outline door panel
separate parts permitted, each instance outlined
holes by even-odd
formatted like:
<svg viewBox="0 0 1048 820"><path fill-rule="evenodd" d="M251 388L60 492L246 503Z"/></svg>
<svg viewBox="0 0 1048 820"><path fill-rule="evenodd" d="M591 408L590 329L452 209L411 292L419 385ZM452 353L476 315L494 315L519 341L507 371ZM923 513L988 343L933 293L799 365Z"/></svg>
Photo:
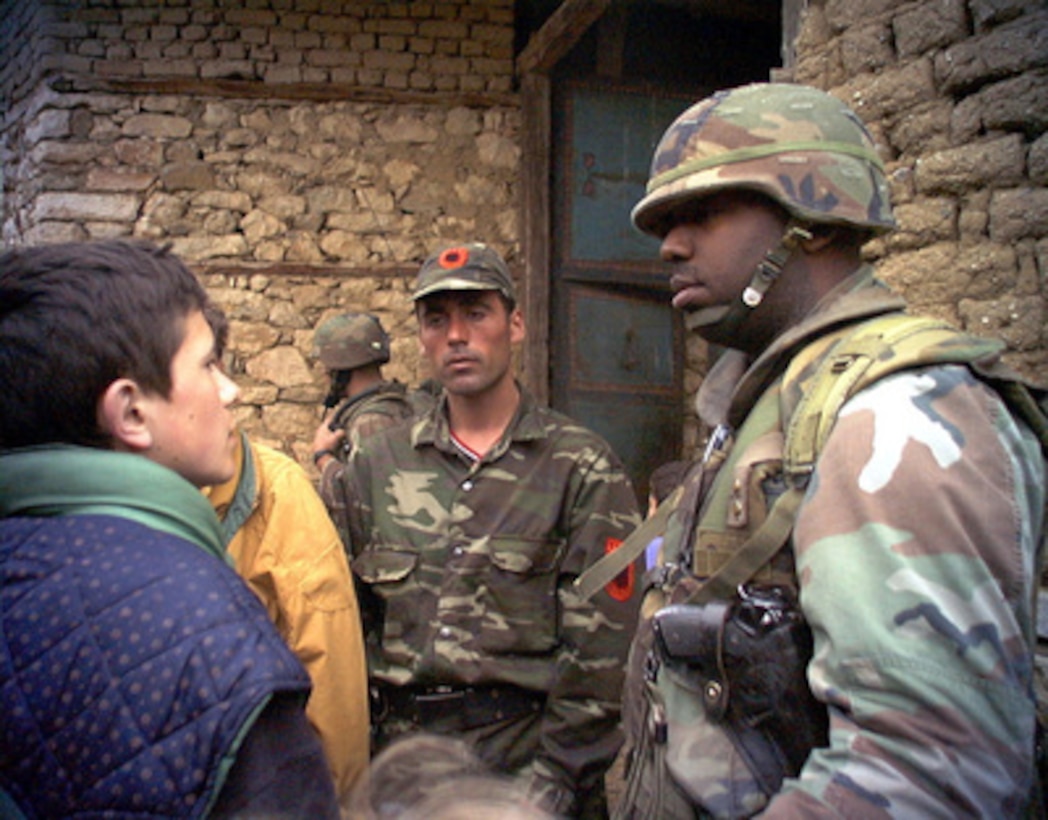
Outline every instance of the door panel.
<svg viewBox="0 0 1048 820"><path fill-rule="evenodd" d="M679 316L671 309L664 265L658 259L659 242L635 230L628 217L633 206L643 196L653 149L664 130L693 97L660 95L644 88L577 82L563 84L555 101L554 131L558 146L554 166L554 226L551 295L553 306L551 380L553 405L606 437L625 464L644 505L650 471L664 461L680 458L682 431L682 336Z"/></svg>

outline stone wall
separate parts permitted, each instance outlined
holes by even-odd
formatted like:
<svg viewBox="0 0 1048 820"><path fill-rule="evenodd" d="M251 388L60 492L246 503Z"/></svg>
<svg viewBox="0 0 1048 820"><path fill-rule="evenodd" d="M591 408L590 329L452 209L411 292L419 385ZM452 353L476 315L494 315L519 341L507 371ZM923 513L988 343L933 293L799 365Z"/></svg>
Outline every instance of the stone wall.
<svg viewBox="0 0 1048 820"><path fill-rule="evenodd" d="M168 244L197 271L232 321L229 364L241 387L240 421L252 434L309 462L309 447L328 383L312 354L312 328L335 311L364 309L377 314L393 338L393 359L386 374L415 385L423 378L407 290L421 260L442 242L483 236L516 264L518 239L519 107L509 88L512 71L512 4L509 0L415 4L277 0L249 10L195 0L191 5L171 0L140 8L71 3L62 20L50 6L7 2L0 47L14 47L19 57L0 71L0 92L10 108L3 125L5 189L2 229L4 243L33 243L133 235ZM20 69L34 63L44 65L43 74Z"/></svg>
<svg viewBox="0 0 1048 820"><path fill-rule="evenodd" d="M334 310L365 309L378 314L394 338L391 374L413 385L423 378L406 291L419 262L439 242L484 237L506 254L517 276L522 274L520 238L521 99L513 77L513 0L452 0L418 3L347 0L149 0L0 0L0 147L4 180L0 232L4 244L134 235L170 243L198 272L233 322L231 365L243 388L242 422L254 435L308 460L308 444L327 382L311 355L312 327ZM916 306L1009 342L1009 360L1030 375L1048 378L1045 289L1048 264L1048 9L1038 0L808 0L796 43L797 63L786 76L830 90L850 103L871 126L888 166L901 230L867 249L882 271ZM689 341L688 396L700 380L704 347Z"/></svg>
<svg viewBox="0 0 1048 820"><path fill-rule="evenodd" d="M0 69L0 101L15 102L31 93L42 73L58 71L74 75L129 79L170 78L255 81L273 86L298 83L352 85L364 88L393 88L426 91L510 91L513 69L513 0L438 0L434 2L367 2L363 0L259 0L233 3L220 0L155 0L148 2L29 0L1 0L0 51L6 58Z"/></svg>
<svg viewBox="0 0 1048 820"><path fill-rule="evenodd" d="M942 0L932 3L895 0L810 0L797 42L798 61L792 78L830 90L851 105L872 128L887 162L899 230L869 248L883 276L904 291L915 307L939 315L975 332L999 336L1009 344L1009 361L1029 375L1048 381L1048 331L1046 327L1046 280L1048 276L1048 61L1048 7L1038 0Z"/></svg>

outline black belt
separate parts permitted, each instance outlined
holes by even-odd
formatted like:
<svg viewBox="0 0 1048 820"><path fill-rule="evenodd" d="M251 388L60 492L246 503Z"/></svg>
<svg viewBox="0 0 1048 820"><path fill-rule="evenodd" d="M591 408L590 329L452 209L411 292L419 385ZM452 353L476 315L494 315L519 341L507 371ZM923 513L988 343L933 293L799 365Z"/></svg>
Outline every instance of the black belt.
<svg viewBox="0 0 1048 820"><path fill-rule="evenodd" d="M467 730L540 712L545 706L545 694L510 685L471 686L401 687L372 684L371 689L372 722L378 725L389 719L405 721L424 729L446 732Z"/></svg>

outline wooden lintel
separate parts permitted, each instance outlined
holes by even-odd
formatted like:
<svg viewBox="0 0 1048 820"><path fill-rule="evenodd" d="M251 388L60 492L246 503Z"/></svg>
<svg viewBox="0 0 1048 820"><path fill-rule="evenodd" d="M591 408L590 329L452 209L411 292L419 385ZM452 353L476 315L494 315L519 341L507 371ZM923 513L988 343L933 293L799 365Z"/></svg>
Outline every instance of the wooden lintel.
<svg viewBox="0 0 1048 820"><path fill-rule="evenodd" d="M533 36L517 58L517 72L520 77L531 72L550 73L559 60L563 58L593 24L601 17L611 4L613 0L565 0Z"/></svg>
<svg viewBox="0 0 1048 820"><path fill-rule="evenodd" d="M520 107L519 94L503 92L427 92L359 86L335 83L268 83L244 80L207 80L183 78L143 79L122 79L59 75L50 79L49 84L54 90L66 93L170 94L174 95L253 99L277 99L297 101L435 105L489 108L496 106Z"/></svg>

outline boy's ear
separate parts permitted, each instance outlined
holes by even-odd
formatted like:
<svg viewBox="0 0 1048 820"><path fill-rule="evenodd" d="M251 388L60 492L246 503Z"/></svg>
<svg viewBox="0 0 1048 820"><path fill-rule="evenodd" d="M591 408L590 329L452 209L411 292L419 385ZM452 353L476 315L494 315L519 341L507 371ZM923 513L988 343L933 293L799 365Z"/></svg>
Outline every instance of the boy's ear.
<svg viewBox="0 0 1048 820"><path fill-rule="evenodd" d="M111 436L115 449L141 452L150 448L154 442L143 410L143 393L134 380L126 378L119 378L110 384L104 392L98 404L98 414L100 427Z"/></svg>

